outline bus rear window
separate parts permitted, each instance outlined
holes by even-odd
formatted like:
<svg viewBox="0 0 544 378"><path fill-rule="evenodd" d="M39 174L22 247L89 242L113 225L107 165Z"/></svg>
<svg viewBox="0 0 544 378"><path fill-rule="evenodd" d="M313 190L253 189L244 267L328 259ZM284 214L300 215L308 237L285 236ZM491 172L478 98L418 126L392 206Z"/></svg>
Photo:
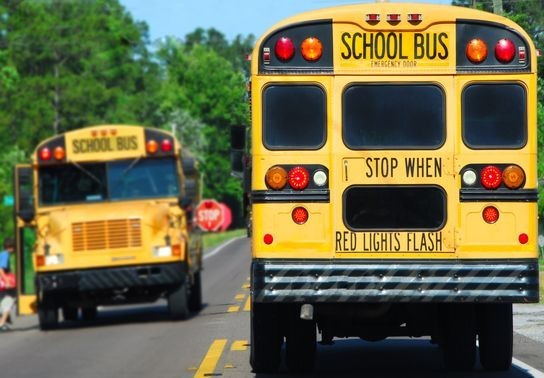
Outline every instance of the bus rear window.
<svg viewBox="0 0 544 378"><path fill-rule="evenodd" d="M527 136L527 123L526 116L527 110L525 89L520 85L512 83L505 84L493 83L480 83L467 86L462 95L462 126L464 143L469 147L474 149L495 148L521 148L526 144Z"/></svg>
<svg viewBox="0 0 544 378"><path fill-rule="evenodd" d="M352 186L345 191L343 198L344 220L347 227L355 231L360 230L436 230L442 227L446 221L446 195L443 189L437 186Z"/></svg>
<svg viewBox="0 0 544 378"><path fill-rule="evenodd" d="M445 140L445 101L444 93L441 88L435 85L379 85L375 84L367 85L358 84L348 87L343 94L343 134L344 142L350 149L435 149L441 146Z"/></svg>
<svg viewBox="0 0 544 378"><path fill-rule="evenodd" d="M265 88L263 95L263 142L268 149L275 150L300 149L318 149L325 144L326 134L326 98L324 90L320 87L315 85L273 85Z"/></svg>

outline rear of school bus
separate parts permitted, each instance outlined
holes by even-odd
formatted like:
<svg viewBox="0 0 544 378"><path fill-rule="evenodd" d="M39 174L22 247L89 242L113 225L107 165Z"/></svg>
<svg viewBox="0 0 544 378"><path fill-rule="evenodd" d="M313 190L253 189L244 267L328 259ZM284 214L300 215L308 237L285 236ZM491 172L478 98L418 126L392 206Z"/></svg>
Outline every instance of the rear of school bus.
<svg viewBox="0 0 544 378"><path fill-rule="evenodd" d="M509 369L512 357L512 303L538 302L536 134L536 52L527 34L506 18L470 9L432 5L383 3L338 7L302 14L275 26L258 41L252 57L252 266L251 363L256 372L274 371L279 367L281 344L286 343L286 365L293 371L311 370L315 357L316 327L324 344L332 344L333 337L356 337L378 341L391 336L429 336L443 348L446 368L471 370L475 363L477 336L481 365L490 370Z"/></svg>
<svg viewBox="0 0 544 378"><path fill-rule="evenodd" d="M186 175L182 172L181 147L172 134L160 130L135 126L105 125L85 128L58 135L39 144L33 156L32 166L17 168L17 222L20 227L29 227L34 230L35 240L31 255L19 253L20 266L28 268L33 265L35 272L35 309L38 313L41 329L51 329L58 325L60 309L64 320L93 319L97 313L97 306L144 302L152 302L162 297L167 298L169 311L174 318L183 318L201 306L200 272L202 255L199 236L191 231L191 220L186 210L191 199L183 196L189 175L195 175L194 163L185 162ZM21 295L21 303L31 309L31 296ZM31 197L28 182L33 182ZM25 240L18 238L21 245Z"/></svg>

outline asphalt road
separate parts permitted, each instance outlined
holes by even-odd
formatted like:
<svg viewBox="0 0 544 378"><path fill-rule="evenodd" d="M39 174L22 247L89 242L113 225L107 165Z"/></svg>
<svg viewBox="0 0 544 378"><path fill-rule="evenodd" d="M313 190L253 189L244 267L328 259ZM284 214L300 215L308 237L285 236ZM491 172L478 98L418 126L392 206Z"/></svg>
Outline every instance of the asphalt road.
<svg viewBox="0 0 544 378"><path fill-rule="evenodd" d="M249 365L249 240L241 237L205 253L203 280L203 295L205 307L186 321L170 321L164 300L148 305L100 308L97 320L90 322L62 322L59 330L39 332L36 316L14 318L13 331L0 333L0 377L81 378L104 378L143 377L148 378L255 377ZM508 372L496 374L484 372L479 365L473 373L447 373L442 366L440 350L426 339L394 339L372 343L354 339L339 339L331 346L318 346L316 371L308 376L315 377L481 377L523 377L544 376L544 339L544 306L532 306L515 307L515 364ZM292 377L283 366L278 375L258 375L258 377Z"/></svg>

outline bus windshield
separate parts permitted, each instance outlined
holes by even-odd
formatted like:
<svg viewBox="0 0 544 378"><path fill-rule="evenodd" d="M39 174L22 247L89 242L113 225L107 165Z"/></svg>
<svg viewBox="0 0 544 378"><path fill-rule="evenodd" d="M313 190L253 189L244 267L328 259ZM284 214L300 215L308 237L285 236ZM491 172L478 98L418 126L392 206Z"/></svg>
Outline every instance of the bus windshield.
<svg viewBox="0 0 544 378"><path fill-rule="evenodd" d="M78 163L50 166L43 166L39 168L39 201L42 206L90 202L100 202L114 200L127 200L179 196L179 184L174 158L164 158L156 159L136 158L138 159L121 160L109 162Z"/></svg>

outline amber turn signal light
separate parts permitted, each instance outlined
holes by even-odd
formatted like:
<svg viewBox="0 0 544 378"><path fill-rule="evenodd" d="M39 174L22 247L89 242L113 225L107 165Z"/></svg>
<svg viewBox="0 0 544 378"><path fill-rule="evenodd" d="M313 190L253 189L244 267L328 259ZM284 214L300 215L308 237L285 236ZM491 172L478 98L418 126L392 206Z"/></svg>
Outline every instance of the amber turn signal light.
<svg viewBox="0 0 544 378"><path fill-rule="evenodd" d="M274 190L280 190L284 188L287 182L288 177L285 169L279 166L272 166L267 172L265 177L265 181L268 187Z"/></svg>
<svg viewBox="0 0 544 378"><path fill-rule="evenodd" d="M522 168L516 165L510 165L504 169L502 177L503 177L503 181L504 185L510 189L517 189L522 186L525 179L525 174Z"/></svg>

